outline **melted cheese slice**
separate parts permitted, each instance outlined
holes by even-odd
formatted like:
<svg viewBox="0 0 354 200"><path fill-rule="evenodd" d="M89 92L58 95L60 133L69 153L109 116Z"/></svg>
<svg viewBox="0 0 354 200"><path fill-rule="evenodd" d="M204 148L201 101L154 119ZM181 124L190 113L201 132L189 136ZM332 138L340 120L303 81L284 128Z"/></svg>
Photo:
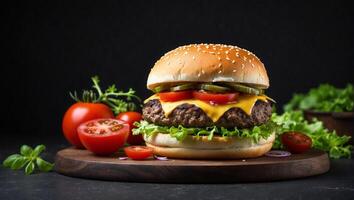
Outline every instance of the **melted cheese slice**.
<svg viewBox="0 0 354 200"><path fill-rule="evenodd" d="M253 95L242 95L238 97L237 101L238 102L221 105L212 105L206 102L200 100L194 99L189 99L173 102L164 102L160 100L160 102L164 111L166 117L168 117L174 109L180 105L185 104L192 104L198 107L204 111L207 115L210 118L215 122L227 111L232 108L239 108L243 110L246 114L251 115L252 109L255 104L257 100L265 101L266 102L269 100L273 101L272 99L264 95L257 96ZM155 99L159 99L159 96L155 94L149 98L144 101L144 103L148 102L150 100Z"/></svg>

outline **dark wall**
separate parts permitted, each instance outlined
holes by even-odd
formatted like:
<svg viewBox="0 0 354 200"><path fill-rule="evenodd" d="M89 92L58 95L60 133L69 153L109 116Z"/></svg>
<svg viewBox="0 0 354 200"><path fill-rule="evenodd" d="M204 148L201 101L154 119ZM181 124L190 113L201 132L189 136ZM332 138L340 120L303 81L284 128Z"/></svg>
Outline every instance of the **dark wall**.
<svg viewBox="0 0 354 200"><path fill-rule="evenodd" d="M149 70L157 59L166 52L180 45L195 43L221 43L237 45L253 52L261 58L267 68L271 82L268 94L278 101L279 107L288 100L293 92L303 92L321 83L328 82L340 87L354 80L354 39L354 7L350 1L249 1L219 1L117 1L67 1L63 2L43 1L14 2L4 6L3 45L4 50L1 69L1 86L3 105L1 131L16 131L25 134L32 132L45 136L53 134L60 134L61 119L67 107L73 102L68 95L69 91L84 89L91 87L90 76L97 74L103 81L103 85L114 83L120 88L125 89L131 87L136 89L139 95L146 98L150 93L144 88Z"/></svg>

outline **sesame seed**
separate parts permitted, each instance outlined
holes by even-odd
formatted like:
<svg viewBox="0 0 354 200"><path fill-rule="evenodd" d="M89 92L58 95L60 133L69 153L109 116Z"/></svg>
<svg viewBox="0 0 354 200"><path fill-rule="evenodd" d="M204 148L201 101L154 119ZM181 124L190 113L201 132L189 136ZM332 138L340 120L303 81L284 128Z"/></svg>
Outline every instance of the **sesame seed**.
<svg viewBox="0 0 354 200"><path fill-rule="evenodd" d="M195 60L195 56L193 56L192 59Z"/></svg>
<svg viewBox="0 0 354 200"><path fill-rule="evenodd" d="M253 63L251 64L253 68L254 67L255 67Z"/></svg>
<svg viewBox="0 0 354 200"><path fill-rule="evenodd" d="M233 72L236 72L236 69L234 69Z"/></svg>
<svg viewBox="0 0 354 200"><path fill-rule="evenodd" d="M221 57L218 57L218 60L221 61Z"/></svg>
<svg viewBox="0 0 354 200"><path fill-rule="evenodd" d="M231 59L229 57L225 57L227 58L225 59L230 61Z"/></svg>
<svg viewBox="0 0 354 200"><path fill-rule="evenodd" d="M220 71L222 70L218 71L219 75L222 71Z"/></svg>
<svg viewBox="0 0 354 200"><path fill-rule="evenodd" d="M237 52L236 55L236 57L239 57L239 52Z"/></svg>
<svg viewBox="0 0 354 200"><path fill-rule="evenodd" d="M217 55L220 55L222 53L218 52L217 51Z"/></svg>
<svg viewBox="0 0 354 200"><path fill-rule="evenodd" d="M220 63L219 62L218 67L221 67L223 65Z"/></svg>
<svg viewBox="0 0 354 200"><path fill-rule="evenodd" d="M247 59L246 55L245 57L244 55L243 60L246 61Z"/></svg>
<svg viewBox="0 0 354 200"><path fill-rule="evenodd" d="M235 60L232 60L233 65L235 62Z"/></svg>
<svg viewBox="0 0 354 200"><path fill-rule="evenodd" d="M203 69L202 72L203 75L205 73Z"/></svg>
<svg viewBox="0 0 354 200"><path fill-rule="evenodd" d="M224 52L227 54L230 52L228 50Z"/></svg>

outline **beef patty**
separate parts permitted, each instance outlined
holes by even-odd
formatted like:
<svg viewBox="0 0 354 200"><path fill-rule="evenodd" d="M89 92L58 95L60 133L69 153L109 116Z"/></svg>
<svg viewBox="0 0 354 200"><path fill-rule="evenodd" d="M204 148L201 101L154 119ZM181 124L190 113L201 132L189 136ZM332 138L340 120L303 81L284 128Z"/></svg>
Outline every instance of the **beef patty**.
<svg viewBox="0 0 354 200"><path fill-rule="evenodd" d="M196 106L192 104L183 104L175 108L169 116L165 118L164 112L160 103L159 99L154 99L149 101L144 105L143 110L143 118L147 121L154 124L168 126L175 126L182 125L185 127L208 127L216 125L216 126L228 128L236 127L241 128L248 128L266 123L269 119L272 112L271 103L258 100L253 107L251 115L247 115L242 109L238 108L232 108L227 111L220 117L218 121L214 123L207 115L203 110Z"/></svg>

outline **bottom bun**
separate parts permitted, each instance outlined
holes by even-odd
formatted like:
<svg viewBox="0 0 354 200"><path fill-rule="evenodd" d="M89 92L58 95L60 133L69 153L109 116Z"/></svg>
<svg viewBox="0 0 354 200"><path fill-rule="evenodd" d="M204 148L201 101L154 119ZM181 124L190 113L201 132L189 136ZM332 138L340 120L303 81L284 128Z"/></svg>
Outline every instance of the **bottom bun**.
<svg viewBox="0 0 354 200"><path fill-rule="evenodd" d="M229 159L252 158L262 156L271 149L275 138L275 134L273 134L266 139L261 139L256 143L251 138L229 137L214 137L209 141L207 136L187 136L183 141L179 141L168 134L159 133L149 137L144 136L147 145L153 149L154 154L171 158L194 159Z"/></svg>

